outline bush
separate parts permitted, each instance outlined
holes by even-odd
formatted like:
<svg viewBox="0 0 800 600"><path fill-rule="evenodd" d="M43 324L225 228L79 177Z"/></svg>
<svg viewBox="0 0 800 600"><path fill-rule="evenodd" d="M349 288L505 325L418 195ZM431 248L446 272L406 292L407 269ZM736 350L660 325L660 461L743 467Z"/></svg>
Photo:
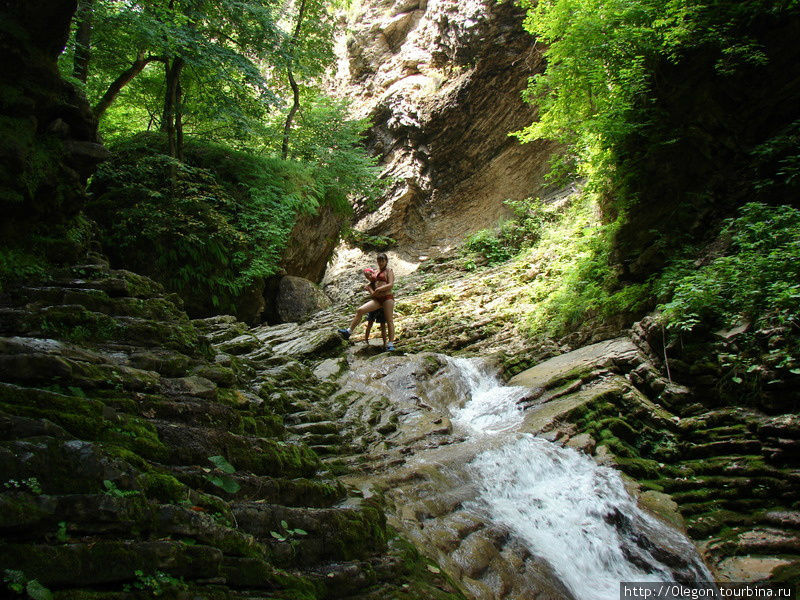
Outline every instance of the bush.
<svg viewBox="0 0 800 600"><path fill-rule="evenodd" d="M264 158L218 146L194 143L186 147L187 163L181 163L161 153L163 141L159 136L137 136L115 147L115 157L100 167L90 186L93 197L87 205L87 214L98 222L104 248L115 264L153 277L187 300L187 309L196 316L234 311L237 297L247 286L276 272L298 210L313 210L317 205L315 183L305 168L297 163Z"/></svg>
<svg viewBox="0 0 800 600"><path fill-rule="evenodd" d="M800 325L800 210L787 206L770 206L759 203L749 203L740 208L738 216L726 220L721 236L731 242L727 253L700 267L693 259L676 260L661 276L657 288L662 301L663 318L668 328L678 331L690 331L699 326L712 327L733 325L744 318L749 320L768 319L778 324L793 323Z"/></svg>
<svg viewBox="0 0 800 600"><path fill-rule="evenodd" d="M496 233L488 229L484 229L468 237L465 243L465 248L469 251L484 257L490 265L506 261L512 256L511 250L506 246Z"/></svg>

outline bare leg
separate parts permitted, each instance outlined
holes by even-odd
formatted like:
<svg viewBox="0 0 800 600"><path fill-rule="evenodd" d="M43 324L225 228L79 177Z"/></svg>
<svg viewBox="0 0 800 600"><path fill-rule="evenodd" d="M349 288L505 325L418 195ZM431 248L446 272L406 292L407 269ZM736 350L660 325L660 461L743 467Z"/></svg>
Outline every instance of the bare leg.
<svg viewBox="0 0 800 600"><path fill-rule="evenodd" d="M364 315L376 309L380 308L381 304L375 300L371 300L358 308L349 328L351 332L354 331L355 327L359 324Z"/></svg>
<svg viewBox="0 0 800 600"><path fill-rule="evenodd" d="M367 322L365 334L365 343L369 345L369 338L371 329L373 324L373 320L368 320Z"/></svg>
<svg viewBox="0 0 800 600"><path fill-rule="evenodd" d="M381 334L383 346L385 348L387 344L387 328L385 323L381 323Z"/></svg>
<svg viewBox="0 0 800 600"><path fill-rule="evenodd" d="M393 344L395 337L395 332L393 318L393 311L395 303L394 299L388 299L383 302L383 306L386 323L388 328L388 332L389 342Z"/></svg>

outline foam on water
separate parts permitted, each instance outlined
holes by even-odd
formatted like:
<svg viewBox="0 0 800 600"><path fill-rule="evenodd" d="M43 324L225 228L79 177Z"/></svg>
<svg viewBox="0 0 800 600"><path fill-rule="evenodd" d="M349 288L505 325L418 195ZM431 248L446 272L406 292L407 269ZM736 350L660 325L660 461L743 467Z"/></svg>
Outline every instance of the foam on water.
<svg viewBox="0 0 800 600"><path fill-rule="evenodd" d="M525 388L505 387L495 378L482 371L475 359L451 359L467 389L468 400L463 407L454 411L453 421L475 436L495 435L504 431L502 444L477 456L469 465L480 488L480 510L487 510L493 521L506 527L526 543L532 553L546 560L578 600L617 600L621 581L670 581L676 579L673 570L659 561L666 555L661 549L669 548L670 561L683 561L682 571L690 573L695 581L711 580L711 576L700 561L692 544L683 536L642 511L628 494L618 473L612 469L600 466L584 454L527 434L512 434L508 443L509 432L522 422L523 414L516 403L529 391Z"/></svg>
<svg viewBox="0 0 800 600"><path fill-rule="evenodd" d="M482 371L479 363L476 359L450 358L450 362L458 371L467 388L468 400L463 407L454 411L452 420L455 425L463 427L474 434L493 434L509 430L520 424L523 418L523 413L516 402L529 393L529 389L522 387L504 386L498 379Z"/></svg>

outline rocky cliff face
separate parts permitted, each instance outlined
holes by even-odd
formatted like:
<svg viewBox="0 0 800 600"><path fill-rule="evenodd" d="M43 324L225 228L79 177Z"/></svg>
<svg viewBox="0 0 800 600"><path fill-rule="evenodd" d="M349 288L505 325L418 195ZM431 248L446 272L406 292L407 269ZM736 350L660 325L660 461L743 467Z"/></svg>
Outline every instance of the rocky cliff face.
<svg viewBox="0 0 800 600"><path fill-rule="evenodd" d="M76 6L75 0L38 0L34 1L7 1L0 4L0 18L4 25L0 38L4 59L4 65L0 81L0 108L3 115L0 126L0 208L4 214L2 234L5 239L24 238L32 225L38 223L59 224L77 213L83 201L82 186L98 162L108 156L96 137L96 122L85 99L74 87L61 79L56 66L56 58L66 43L70 20Z"/></svg>
<svg viewBox="0 0 800 600"><path fill-rule="evenodd" d="M394 179L378 208L357 205L357 230L394 237L410 255L435 253L470 233L495 224L505 213L503 199L532 197L543 190L542 177L551 148L544 144L521 145L507 134L531 122L534 110L520 99L528 77L542 68L541 55L533 40L522 28L522 11L512 3L499 3L489 0L369 0L348 16L348 38L340 41L338 71L332 85L336 93L351 100L357 116L370 116L374 124L369 133L369 146L382 160L385 176Z"/></svg>

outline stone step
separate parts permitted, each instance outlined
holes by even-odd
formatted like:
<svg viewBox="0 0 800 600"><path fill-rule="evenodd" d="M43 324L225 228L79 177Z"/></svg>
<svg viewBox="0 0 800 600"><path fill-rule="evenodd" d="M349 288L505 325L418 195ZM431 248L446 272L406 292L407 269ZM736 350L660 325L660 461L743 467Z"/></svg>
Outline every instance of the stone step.
<svg viewBox="0 0 800 600"><path fill-rule="evenodd" d="M240 530L254 535L258 540L270 544L279 564L291 562L295 564L308 565L330 560L352 560L365 557L385 548L384 519L383 513L370 503L353 500L353 506L315 509L286 507L257 502L234 503L232 509ZM283 527L282 522L286 523L289 530L302 529L307 534L293 533ZM279 541L272 532L287 537L287 541Z"/></svg>
<svg viewBox="0 0 800 600"><path fill-rule="evenodd" d="M756 555L795 554L800 554L800 536L795 532L787 532L780 529L761 527L743 530L733 536L729 535L719 541L710 543L708 547L722 554L739 556L752 554Z"/></svg>
<svg viewBox="0 0 800 600"><path fill-rule="evenodd" d="M341 423L328 420L311 420L306 422L302 422L295 424L287 425L287 429L293 433L302 434L306 433L321 434L339 434L343 428Z"/></svg>
<svg viewBox="0 0 800 600"><path fill-rule="evenodd" d="M287 477L313 477L321 466L318 456L306 445L249 436L240 435L217 429L154 421L159 438L169 451L163 463L174 466L210 465L208 457L222 455L239 471L257 475Z"/></svg>
<svg viewBox="0 0 800 600"><path fill-rule="evenodd" d="M193 466L169 467L169 472L173 474L178 480L192 488L227 499L262 501L270 504L297 507L329 507L343 500L345 496L345 488L336 480L325 477L303 478L295 478L260 476L238 472L228 476L241 487L238 492L231 494L211 483L208 478L209 474L204 468Z"/></svg>
<svg viewBox="0 0 800 600"><path fill-rule="evenodd" d="M20 496L13 497L9 494L0 494L0 501L5 509L0 529L5 535L34 541L53 536L60 523L64 523L63 537L70 539L92 536L107 536L129 537L134 530L137 538L180 536L217 547L227 554L239 556L249 555L260 552L254 540L248 535L229 527L220 525L210 514L172 504L162 504L148 499L143 495L115 496L105 493L40 496L30 499L24 512L12 509L27 499Z"/></svg>
<svg viewBox="0 0 800 600"><path fill-rule="evenodd" d="M330 422L330 413L326 412L322 412L317 409L313 410L303 411L294 413L285 417L285 421L287 424L287 429L291 428L290 426L301 424L308 424L318 422ZM341 428L341 424L337 423L337 426Z"/></svg>
<svg viewBox="0 0 800 600"><path fill-rule="evenodd" d="M298 437L302 442L312 447L323 446L336 446L342 444L342 436L338 434L327 434L307 433Z"/></svg>
<svg viewBox="0 0 800 600"><path fill-rule="evenodd" d="M91 311L79 305L63 305L40 308L33 311L9 308L0 308L0 335L8 337L16 336L50 338L79 343L83 345L103 343L113 341L149 347L162 347L196 357L207 350L207 341L200 337L188 320L158 320L127 316L113 317L101 312Z"/></svg>
<svg viewBox="0 0 800 600"><path fill-rule="evenodd" d="M51 312L58 308L66 306L81 306L87 310L106 314L110 316L128 316L159 320L180 319L186 318L173 301L160 296L143 299L126 296L111 296L105 291L97 289L54 287L21 288L19 297L10 305L16 308L24 308L30 312L45 311Z"/></svg>
<svg viewBox="0 0 800 600"><path fill-rule="evenodd" d="M331 445L313 445L309 447L320 457L334 455L353 453L348 451L347 446L329 444Z"/></svg>
<svg viewBox="0 0 800 600"><path fill-rule="evenodd" d="M688 458L710 457L732 455L736 455L759 454L761 450L761 443L756 440L721 440L702 444L695 444L687 446L683 452L683 455Z"/></svg>

